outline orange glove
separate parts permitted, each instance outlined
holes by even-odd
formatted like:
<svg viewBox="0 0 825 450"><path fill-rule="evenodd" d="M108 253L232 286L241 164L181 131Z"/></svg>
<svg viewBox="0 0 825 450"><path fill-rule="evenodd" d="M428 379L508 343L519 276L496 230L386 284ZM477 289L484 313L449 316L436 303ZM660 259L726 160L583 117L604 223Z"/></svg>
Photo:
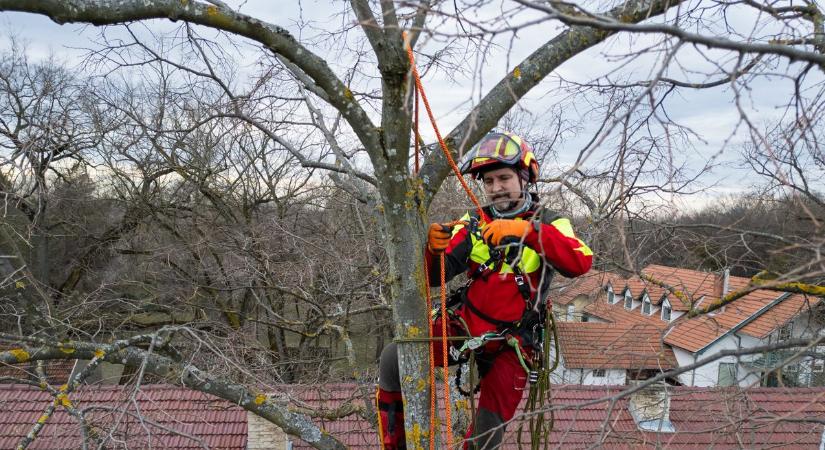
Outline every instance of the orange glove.
<svg viewBox="0 0 825 450"><path fill-rule="evenodd" d="M428 242L427 244L429 249L432 253L439 254L445 251L448 246L452 236L452 227L443 224L433 223L429 226L428 238Z"/></svg>
<svg viewBox="0 0 825 450"><path fill-rule="evenodd" d="M493 246L499 246L504 238L510 237L520 241L526 236L532 227L530 221L523 220L497 219L484 226L482 230L482 235L485 242Z"/></svg>

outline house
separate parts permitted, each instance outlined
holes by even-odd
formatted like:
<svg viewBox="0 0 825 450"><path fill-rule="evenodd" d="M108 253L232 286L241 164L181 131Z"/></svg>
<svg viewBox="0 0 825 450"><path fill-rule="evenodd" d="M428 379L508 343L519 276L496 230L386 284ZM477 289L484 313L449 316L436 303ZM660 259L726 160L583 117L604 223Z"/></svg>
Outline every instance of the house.
<svg viewBox="0 0 825 450"><path fill-rule="evenodd" d="M548 439L553 448L587 448L595 446L610 449L674 447L700 449L711 448L722 449L747 448L820 449L824 438L822 418L825 414L825 388L700 388L654 384L632 393L622 386L557 385L553 387L549 401L545 404L546 416L553 415L553 427ZM189 449L215 448L233 450L264 448L271 449L307 449L312 447L298 439L278 434L255 436L257 425L242 409L226 401L186 389L167 385L121 386L96 386L85 387L71 398L77 406L86 410L99 436L111 436L110 447L137 449L152 448ZM50 402L49 396L37 388L24 385L1 385L0 390L0 449L15 448ZM354 398L363 405L362 386L344 383L319 386L280 386L280 395L290 398L295 407L319 409L317 416L340 409ZM359 414L350 414L335 422L318 417L317 423L352 449L376 449L378 440L375 428ZM58 409L29 449L79 449L79 426L64 410ZM504 450L519 449L518 441L530 443L529 427L520 413L506 429Z"/></svg>
<svg viewBox="0 0 825 450"><path fill-rule="evenodd" d="M559 366L551 376L555 383L568 383L598 385L625 385L631 380L643 380L675 368L677 364L672 349L662 342L663 328L643 323L620 322L616 323L592 323L559 322L558 331L560 347L560 359Z"/></svg>
<svg viewBox="0 0 825 450"><path fill-rule="evenodd" d="M753 291L717 311L693 318L681 317L688 311L719 299L730 292L745 288L750 280L746 278L730 276L728 272L712 273L650 264L642 270L642 276L623 277L616 273L594 271L560 289L553 299L553 313L559 321L608 323L626 328L631 324L662 329L662 342L671 348L679 367L687 367L721 351L751 348L793 338L811 339L825 334L825 306L820 298L767 290ZM738 357L732 354L678 374L678 383L689 386L772 385L820 386L825 384L825 345L802 354L773 352L769 354Z"/></svg>

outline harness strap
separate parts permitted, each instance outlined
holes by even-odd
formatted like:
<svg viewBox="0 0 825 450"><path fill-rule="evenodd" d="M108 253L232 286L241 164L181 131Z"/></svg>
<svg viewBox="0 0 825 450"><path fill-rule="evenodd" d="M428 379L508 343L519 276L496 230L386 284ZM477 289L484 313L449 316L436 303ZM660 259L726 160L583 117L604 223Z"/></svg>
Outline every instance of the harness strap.
<svg viewBox="0 0 825 450"><path fill-rule="evenodd" d="M519 321L504 321L493 318L489 316L481 311L475 306L472 303L465 294L465 301L464 303L471 312L487 322L497 326L501 330L514 327L518 325Z"/></svg>

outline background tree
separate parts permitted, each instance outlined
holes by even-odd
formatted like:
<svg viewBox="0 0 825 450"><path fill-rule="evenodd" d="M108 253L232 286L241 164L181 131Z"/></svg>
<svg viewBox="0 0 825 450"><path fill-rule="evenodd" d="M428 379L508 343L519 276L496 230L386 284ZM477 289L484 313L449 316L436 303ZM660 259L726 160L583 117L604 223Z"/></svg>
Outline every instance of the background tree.
<svg viewBox="0 0 825 450"><path fill-rule="evenodd" d="M414 337L428 325L422 294L423 224L449 169L437 146L429 146L420 172L411 171L412 89L402 29L421 55L422 72L456 76L474 72L465 54L484 56L496 50L501 35L540 34L560 23L559 33L524 57L508 60L505 75L487 90L479 77L467 76L480 92L445 139L455 158L500 122L524 132L562 167L544 173L548 203L578 218L602 265L634 272L654 258L673 258L681 244L694 249L696 265L727 267L731 237L717 248L698 247L709 229L750 239L772 233L723 225L666 222L675 209L667 201L700 192L709 183L698 179L717 165L716 156L698 149L705 133L671 117L678 95L720 87L730 94L738 114L729 138L746 129L755 168L792 192L791 203L814 225L766 242L766 248L819 247L819 223L815 183L800 160L816 160L816 123L823 58L818 6L746 2L680 2L630 1L596 6L515 1L488 15L488 3L468 5L461 11L445 2L394 3L353 0L342 14L346 26L310 37L298 36L218 2L152 0L137 2L0 0L0 9L42 13L59 23L130 24L122 38L104 33L89 62L95 88L80 105L95 139L90 146L79 136L71 144L94 151L85 164L105 167L111 214L122 222L95 236L54 290L61 299L85 280L86 288L110 287L102 261L120 263L120 273L140 267L142 276L118 281L135 286L126 310L139 314L162 313L152 319L163 339L153 349L167 354L146 354L146 337L107 348L107 356L123 352L132 365L151 359L150 371L162 376L193 372L197 366L180 365L180 340L199 344L237 338L253 327L275 353L269 364L279 364L287 353L287 335L298 336L299 348L327 333L346 342L353 316L379 314L392 306L395 338ZM255 392L211 378L209 383L183 378L181 383L231 399L322 448L339 445L331 438L300 430L307 418L282 414L274 404L257 405ZM402 342L400 357L408 407L407 426L429 423L428 393L414 388L427 377L426 346ZM780 127L767 133L757 127L749 92L776 78L791 85ZM584 82L553 75L553 83L541 83L562 64L609 38L617 46L603 72ZM506 113L514 108L528 109L527 93L560 95L552 125L532 133L529 125ZM819 257L812 262L774 264L783 281L819 282ZM161 18L185 22L162 36L152 36L136 22ZM259 49L255 73L244 79L234 62ZM175 316L209 318L191 329L174 328ZM43 358L61 354L47 341L33 341ZM677 243L667 254L649 251L659 239ZM78 296L72 310L92 298L102 300L107 289L96 289L96 297ZM233 361L217 349L201 361ZM63 335L96 341L95 333L65 331ZM26 292L26 305L55 293ZM77 344L78 355L93 356L92 344ZM122 304L124 289L117 288L107 302ZM410 445L425 445L426 436L409 433ZM352 64L337 64L335 53L345 51ZM647 71L621 70L638 59ZM291 380L307 371L288 369L283 379ZM735 261L751 268L750 250ZM201 363L184 344L187 363ZM132 80L128 71L137 66L142 79ZM48 285L43 275L20 274ZM221 374L239 368L228 362ZM74 322L65 330L85 330ZM670 239L675 228L683 238Z"/></svg>

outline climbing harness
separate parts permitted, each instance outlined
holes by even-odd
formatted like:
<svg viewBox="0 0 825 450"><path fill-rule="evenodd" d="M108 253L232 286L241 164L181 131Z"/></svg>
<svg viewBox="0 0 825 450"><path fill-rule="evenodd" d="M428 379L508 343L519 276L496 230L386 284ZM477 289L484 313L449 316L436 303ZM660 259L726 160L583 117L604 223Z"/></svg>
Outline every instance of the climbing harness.
<svg viewBox="0 0 825 450"><path fill-rule="evenodd" d="M504 342L496 352L512 347L529 381L528 411L540 410L549 397L550 382L549 375L557 367L559 351L556 326L551 313L547 315L546 288L550 283L550 279L544 279L547 272L543 265L542 282L533 300L530 288L518 264L520 241L516 240L490 249L490 259L478 267L470 277L467 285L448 296L446 290L445 253L440 253L440 293L441 301L437 312L433 311L429 282L425 280L425 288L427 307L431 312L431 320L441 319L441 338L447 449L453 447L453 439L448 364L450 358L459 363L455 381L459 391L470 398L471 412L475 418L474 393L478 390L471 372L469 393L462 391L460 385L462 363L473 364L476 353L482 351L490 342ZM525 309L522 318L516 322L503 322L484 314L470 302L466 295L466 289L476 278L487 276L499 270L504 263L509 264L519 291L525 302ZM419 100L423 103L441 149L451 168L476 209L476 215L466 222L457 221L447 225L454 226L460 223L470 227L471 231L477 233L480 220L488 224L490 220L459 170L439 131L418 73L412 47L405 31L403 36L414 82L414 108L415 172L419 171L419 150L421 138L419 132ZM537 450L543 440L546 448L553 420L551 411L549 424L545 423L543 411L530 417L531 449ZM498 331L472 337L466 322L454 312L463 305L481 319L497 326ZM436 411L435 364L432 344L428 345L430 366L429 381L431 386L429 443L431 450L435 449ZM454 318L466 330L466 337L447 336L447 325ZM555 360L551 362L548 350L551 339L556 348ZM435 338L404 339L404 341L432 342ZM456 341L461 344L456 350L456 345L449 345L448 341ZM521 424L518 433L518 441L521 448ZM430 273L425 259L424 273ZM532 347L530 352L525 351L524 344ZM549 315L550 330L545 326Z"/></svg>

